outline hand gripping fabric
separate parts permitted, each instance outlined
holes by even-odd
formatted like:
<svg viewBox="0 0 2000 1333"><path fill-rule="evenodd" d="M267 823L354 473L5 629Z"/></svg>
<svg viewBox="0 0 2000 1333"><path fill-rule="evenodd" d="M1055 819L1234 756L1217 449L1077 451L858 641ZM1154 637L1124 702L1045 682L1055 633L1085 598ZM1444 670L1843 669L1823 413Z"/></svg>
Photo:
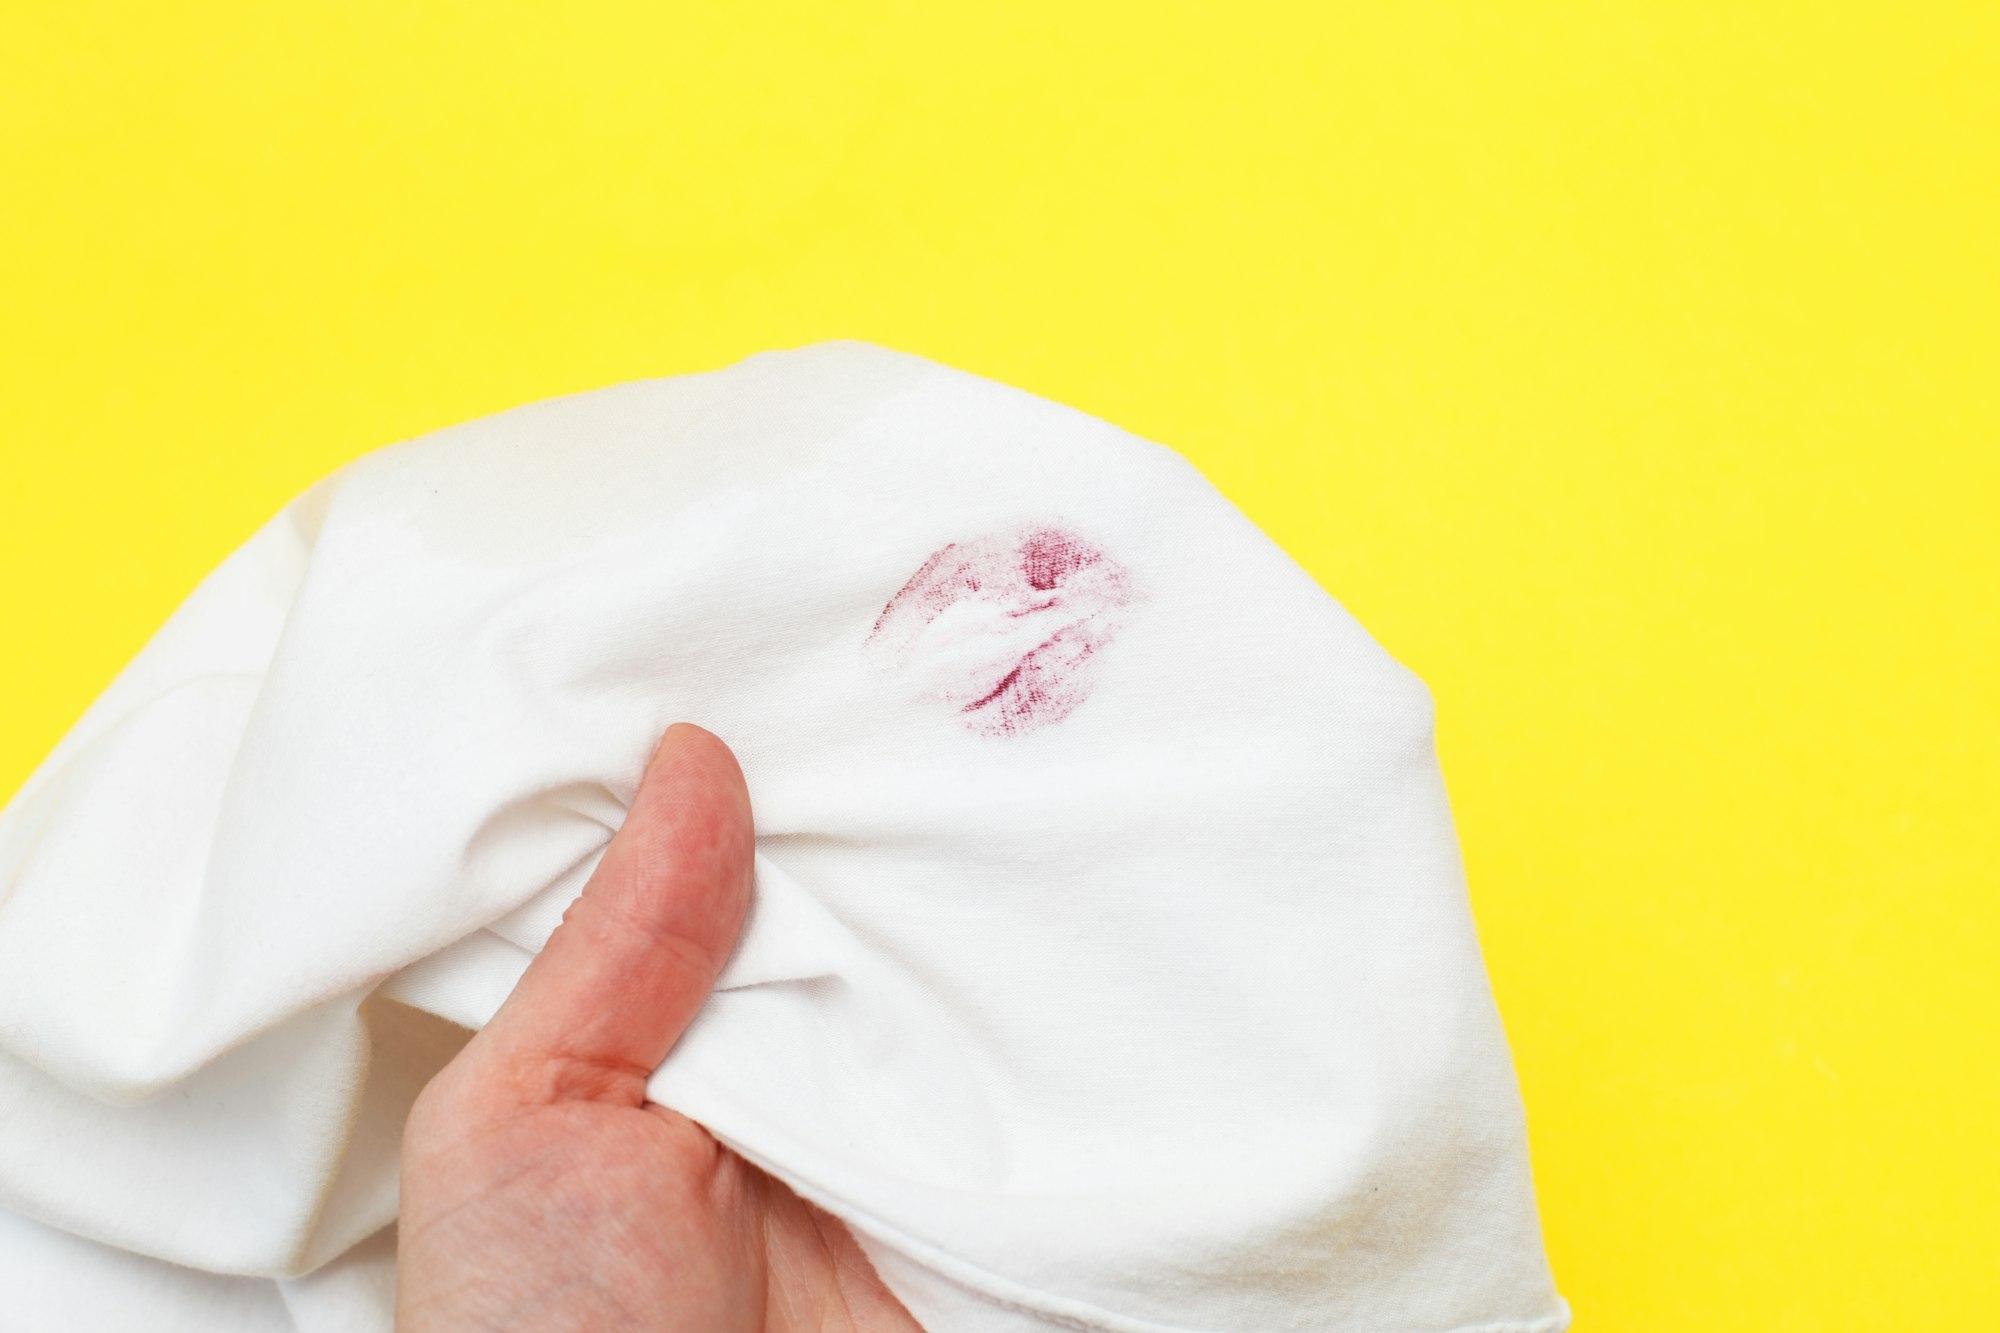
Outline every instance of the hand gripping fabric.
<svg viewBox="0 0 2000 1333"><path fill-rule="evenodd" d="M0 1281L78 1328L144 1309L151 1327L387 1327L398 1130L413 1093L501 1000L591 871L663 727L691 719L724 736L743 762L759 826L754 915L717 992L649 1089L850 1225L894 1292L938 1330L1559 1330L1568 1321L1542 1258L1516 1086L1472 929L1423 686L1175 454L1070 409L913 356L843 342L527 407L370 454L301 496L207 578L67 736L0 818Z"/></svg>

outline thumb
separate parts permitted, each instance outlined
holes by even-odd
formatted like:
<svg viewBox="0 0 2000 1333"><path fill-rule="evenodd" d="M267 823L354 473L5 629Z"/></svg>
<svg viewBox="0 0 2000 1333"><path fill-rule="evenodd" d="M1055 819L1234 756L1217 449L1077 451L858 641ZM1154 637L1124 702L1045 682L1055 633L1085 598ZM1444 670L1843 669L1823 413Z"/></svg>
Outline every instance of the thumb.
<svg viewBox="0 0 2000 1333"><path fill-rule="evenodd" d="M683 723L669 728L654 751L629 810L585 888L495 1016L462 1052L466 1075L485 1101L520 1107L576 1100L643 1105L645 1080L673 1047L709 994L741 931L749 905L754 839L748 795L738 763L723 742L702 728Z"/></svg>

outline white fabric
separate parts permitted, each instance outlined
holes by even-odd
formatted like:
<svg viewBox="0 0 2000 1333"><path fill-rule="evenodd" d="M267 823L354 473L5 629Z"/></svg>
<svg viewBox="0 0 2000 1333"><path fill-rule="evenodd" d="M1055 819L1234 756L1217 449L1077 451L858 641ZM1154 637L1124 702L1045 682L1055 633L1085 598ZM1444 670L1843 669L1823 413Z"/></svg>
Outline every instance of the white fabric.
<svg viewBox="0 0 2000 1333"><path fill-rule="evenodd" d="M13 1302L52 1292L39 1327L123 1327L132 1301L228 1327L385 1327L396 1142L409 1097L504 996L592 869L662 728L691 719L725 737L744 763L760 834L753 919L719 989L650 1089L853 1226L894 1292L935 1329L1560 1329L1568 1322L1543 1261L1514 1079L1473 936L1423 686L1176 455L1079 413L916 357L843 342L528 407L369 455L300 497L209 577L85 716L0 817L0 1200L0 1266Z"/></svg>

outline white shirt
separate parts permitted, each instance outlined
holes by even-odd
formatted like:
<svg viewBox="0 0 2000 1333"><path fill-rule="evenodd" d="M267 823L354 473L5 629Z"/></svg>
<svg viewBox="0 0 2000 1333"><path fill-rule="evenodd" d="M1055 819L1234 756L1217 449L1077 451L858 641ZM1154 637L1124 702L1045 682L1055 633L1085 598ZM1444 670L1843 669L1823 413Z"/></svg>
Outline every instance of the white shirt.
<svg viewBox="0 0 2000 1333"><path fill-rule="evenodd" d="M194 1326L240 1286L148 1262L249 1277L272 1326L385 1327L398 1131L413 1092L495 1008L587 877L666 724L701 722L738 752L759 822L754 915L720 988L649 1089L851 1226L892 1290L931 1328L1560 1330L1568 1321L1542 1258L1517 1089L1474 939L1423 686L1178 456L1079 413L914 356L833 343L520 409L368 455L299 498L210 576L96 703L0 818L0 1200L0 1269L78 1327L116 1326L123 1291Z"/></svg>

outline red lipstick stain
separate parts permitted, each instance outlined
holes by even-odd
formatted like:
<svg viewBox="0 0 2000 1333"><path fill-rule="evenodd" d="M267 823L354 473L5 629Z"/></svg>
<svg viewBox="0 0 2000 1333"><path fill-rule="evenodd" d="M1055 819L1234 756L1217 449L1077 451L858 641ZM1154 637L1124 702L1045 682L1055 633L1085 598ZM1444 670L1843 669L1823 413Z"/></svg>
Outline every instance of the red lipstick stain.
<svg viewBox="0 0 2000 1333"><path fill-rule="evenodd" d="M1011 736L1060 722L1084 702L1095 685L1100 655L1114 638L1135 598L1127 570L1097 545L1062 526L1037 523L947 545L934 552L882 610L866 641L876 658L916 680L920 697L951 706L968 729L989 736Z"/></svg>

